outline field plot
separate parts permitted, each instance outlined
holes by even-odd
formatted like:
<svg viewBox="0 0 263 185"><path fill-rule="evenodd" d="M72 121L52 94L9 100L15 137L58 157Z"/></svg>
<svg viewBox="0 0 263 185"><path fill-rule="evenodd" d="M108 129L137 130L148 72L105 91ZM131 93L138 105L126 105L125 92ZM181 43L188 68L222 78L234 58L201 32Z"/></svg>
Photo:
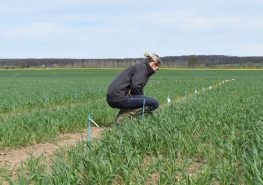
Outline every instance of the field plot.
<svg viewBox="0 0 263 185"><path fill-rule="evenodd" d="M121 127L114 127L112 123L117 111L110 108L105 101L105 94L109 84L121 70L88 70L81 70L7 71L0 71L0 148L5 149L17 148L56 139L59 133L72 132L78 132L86 128L87 112L91 113L93 119L102 126L112 126L111 130L105 131L100 140L94 140L90 143L82 142L67 151L63 150L55 155L52 160L42 157L29 159L20 170L16 179L9 179L9 183L28 184L170 184L263 184L263 71L172 71L161 70L151 78L145 90L145 94L157 98L162 105L154 115L126 121ZM8 177L8 172L3 170L3 176ZM167 104L167 97L171 97L171 103Z"/></svg>

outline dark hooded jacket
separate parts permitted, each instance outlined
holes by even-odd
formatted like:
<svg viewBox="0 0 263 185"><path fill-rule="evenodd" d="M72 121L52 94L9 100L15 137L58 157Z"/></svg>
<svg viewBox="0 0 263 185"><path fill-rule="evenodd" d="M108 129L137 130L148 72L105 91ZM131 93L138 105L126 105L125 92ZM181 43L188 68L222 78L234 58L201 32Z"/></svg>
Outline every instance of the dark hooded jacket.
<svg viewBox="0 0 263 185"><path fill-rule="evenodd" d="M143 88L146 84L147 83L150 76L156 72L151 68L151 67L147 61L145 61L145 62L137 64L128 68L125 70L115 79L113 81L110 85L107 92L107 101L110 102L119 102L124 101L128 99L130 95L143 95Z"/></svg>

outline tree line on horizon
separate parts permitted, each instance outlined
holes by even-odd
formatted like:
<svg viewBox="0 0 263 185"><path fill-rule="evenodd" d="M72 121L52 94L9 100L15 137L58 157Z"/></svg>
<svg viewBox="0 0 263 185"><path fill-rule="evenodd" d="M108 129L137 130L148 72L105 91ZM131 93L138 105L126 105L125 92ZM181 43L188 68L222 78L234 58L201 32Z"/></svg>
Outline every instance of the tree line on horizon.
<svg viewBox="0 0 263 185"><path fill-rule="evenodd" d="M26 58L24 59L0 59L0 68L8 69L9 68L124 68L132 65L138 63L142 62L146 59L142 58L138 58L108 59L75 59L67 58L63 59L51 58ZM161 57L163 63L162 67L171 68L230 68L234 67L253 68L263 68L263 57L240 57L236 56L214 55L189 55L187 56L171 56Z"/></svg>

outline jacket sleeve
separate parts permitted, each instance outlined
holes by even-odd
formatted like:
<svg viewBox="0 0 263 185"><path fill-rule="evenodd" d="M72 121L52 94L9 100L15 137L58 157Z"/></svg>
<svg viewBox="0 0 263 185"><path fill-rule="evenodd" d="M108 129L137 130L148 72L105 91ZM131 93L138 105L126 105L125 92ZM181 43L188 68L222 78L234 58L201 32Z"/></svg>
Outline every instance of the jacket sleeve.
<svg viewBox="0 0 263 185"><path fill-rule="evenodd" d="M146 77L146 68L141 68L137 67L135 70L134 74L132 75L131 82L131 89L130 94L133 95L143 95L143 88L145 83Z"/></svg>

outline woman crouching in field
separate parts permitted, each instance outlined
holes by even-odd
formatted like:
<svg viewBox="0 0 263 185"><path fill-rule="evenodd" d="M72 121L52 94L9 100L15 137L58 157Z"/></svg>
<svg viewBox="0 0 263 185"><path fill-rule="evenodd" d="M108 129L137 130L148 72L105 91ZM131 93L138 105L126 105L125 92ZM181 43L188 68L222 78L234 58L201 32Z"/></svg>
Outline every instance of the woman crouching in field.
<svg viewBox="0 0 263 185"><path fill-rule="evenodd" d="M113 81L110 85L107 92L107 102L112 108L116 108L120 109L116 117L116 122L117 124L121 123L125 116L136 116L142 112L142 106L145 99L145 112L147 113L151 112L159 107L159 102L151 97L144 96L143 89L148 81L149 77L155 73L158 69L161 64L160 58L157 54L145 53L146 58L145 62L134 65L126 69L117 77Z"/></svg>

